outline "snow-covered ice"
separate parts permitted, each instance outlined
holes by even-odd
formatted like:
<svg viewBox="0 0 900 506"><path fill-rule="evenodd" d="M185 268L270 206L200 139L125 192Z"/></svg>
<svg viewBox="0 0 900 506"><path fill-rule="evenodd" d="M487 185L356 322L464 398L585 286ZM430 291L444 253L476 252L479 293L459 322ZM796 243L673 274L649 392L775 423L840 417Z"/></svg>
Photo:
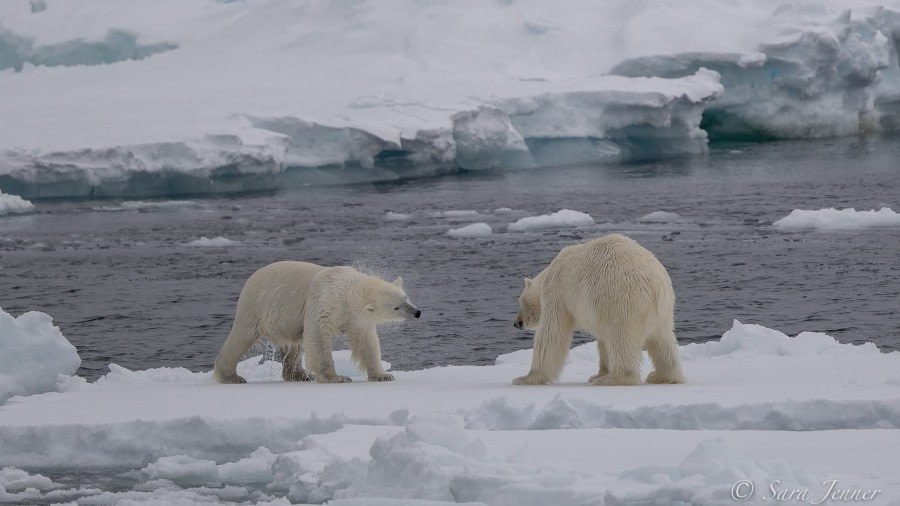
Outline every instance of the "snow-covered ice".
<svg viewBox="0 0 900 506"><path fill-rule="evenodd" d="M55 390L60 376L72 376L81 364L75 348L65 338L57 327L53 325L51 317L41 312L30 312L14 317L0 308L0 405L12 396L36 394Z"/></svg>
<svg viewBox="0 0 900 506"><path fill-rule="evenodd" d="M807 210L795 209L789 215L774 222L775 227L784 231L807 230L845 230L890 227L900 227L900 215L889 208L883 207L878 210L864 210L858 211L853 208L840 209L831 208L815 210Z"/></svg>
<svg viewBox="0 0 900 506"><path fill-rule="evenodd" d="M882 490L870 504L894 504L900 497L900 467L895 450L900 441L900 353L883 354L873 345L843 345L824 334L806 332L792 338L770 328L737 322L718 341L680 346L687 384L597 388L585 382L599 367L596 345L586 344L572 349L559 385L535 387L512 386L510 380L529 368L530 349L499 356L494 366L453 366L415 371L394 371L394 383L370 383L351 365L348 351L335 352L336 367L353 375L354 384L281 383L279 363L251 358L239 364L248 385L218 385L209 374L166 368L132 371L116 366L98 382L56 381L58 392L9 399L0 411L0 499L6 502L52 500L85 503L202 503L226 500L267 504L277 501L340 504L434 504L421 501L515 504L730 503L732 487L743 479L754 483L756 505L773 484L780 489L809 489L810 497L824 495L832 479L841 489ZM67 489L28 469L131 471L138 484L125 493L93 488ZM20 353L20 361L46 357L43 349ZM651 368L645 356L643 373Z"/></svg>
<svg viewBox="0 0 900 506"><path fill-rule="evenodd" d="M446 234L452 237L486 237L492 235L493 231L490 225L486 223L475 223L463 227L449 230Z"/></svg>
<svg viewBox="0 0 900 506"><path fill-rule="evenodd" d="M202 237L186 244L187 246L198 247L226 247L240 245L241 242L222 237L209 238L203 235Z"/></svg>
<svg viewBox="0 0 900 506"><path fill-rule="evenodd" d="M104 0L0 2L0 96L17 97L0 103L0 187L27 198L63 196L136 196L253 190L278 186L282 175L300 167L310 182L387 179L472 170L601 162L705 152L708 134L722 138L797 138L898 130L900 76L895 35L900 27L900 0L815 0L798 4L781 0L679 3L571 0L564 3L388 0L344 4L318 0L297 4L272 0L247 2L136 0L111 7Z"/></svg>
<svg viewBox="0 0 900 506"><path fill-rule="evenodd" d="M34 210L34 206L30 201L23 199L17 195L10 195L0 191L0 216L9 214L30 212Z"/></svg>
<svg viewBox="0 0 900 506"><path fill-rule="evenodd" d="M548 215L543 215L524 217L509 225L508 231L522 231L551 228L576 227L585 227L594 225L595 221L589 214L578 211L563 209Z"/></svg>

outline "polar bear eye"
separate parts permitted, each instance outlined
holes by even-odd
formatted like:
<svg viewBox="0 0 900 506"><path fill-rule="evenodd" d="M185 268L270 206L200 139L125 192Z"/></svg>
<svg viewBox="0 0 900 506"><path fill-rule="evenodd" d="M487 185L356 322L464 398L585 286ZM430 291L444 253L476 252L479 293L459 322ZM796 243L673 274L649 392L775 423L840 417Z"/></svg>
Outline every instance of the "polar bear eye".
<svg viewBox="0 0 900 506"><path fill-rule="evenodd" d="M394 310L397 311L400 309L399 307L395 307Z"/></svg>

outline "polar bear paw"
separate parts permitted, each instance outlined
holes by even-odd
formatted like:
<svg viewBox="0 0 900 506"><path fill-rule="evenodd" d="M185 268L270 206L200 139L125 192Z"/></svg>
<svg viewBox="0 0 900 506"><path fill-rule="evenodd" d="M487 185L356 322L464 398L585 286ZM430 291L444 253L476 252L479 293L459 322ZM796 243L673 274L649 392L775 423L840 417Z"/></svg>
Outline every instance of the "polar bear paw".
<svg viewBox="0 0 900 506"><path fill-rule="evenodd" d="M646 383L651 384L681 384L686 382L683 377L677 374L662 374L655 370L648 374L646 379Z"/></svg>
<svg viewBox="0 0 900 506"><path fill-rule="evenodd" d="M588 383L592 383L597 380L607 375L609 373L607 372L601 372L590 377L589 376Z"/></svg>
<svg viewBox="0 0 900 506"><path fill-rule="evenodd" d="M328 376L322 375L316 375L316 381L319 383L348 383L352 382L351 378L347 376L339 375Z"/></svg>
<svg viewBox="0 0 900 506"><path fill-rule="evenodd" d="M393 381L395 377L391 374L386 372L382 372L384 373L380 373L373 375L369 375L367 380L374 382L378 382Z"/></svg>
<svg viewBox="0 0 900 506"><path fill-rule="evenodd" d="M537 375L529 374L528 375L519 377L514 379L513 382L514 385L543 385L550 384L550 381L543 377Z"/></svg>
<svg viewBox="0 0 900 506"><path fill-rule="evenodd" d="M641 384L641 380L639 375L618 376L616 375L609 374L595 378L591 382L591 384L597 386L632 386Z"/></svg>
<svg viewBox="0 0 900 506"><path fill-rule="evenodd" d="M235 375L223 377L218 379L219 383L226 384L244 384L248 382L245 379L239 375L235 374Z"/></svg>

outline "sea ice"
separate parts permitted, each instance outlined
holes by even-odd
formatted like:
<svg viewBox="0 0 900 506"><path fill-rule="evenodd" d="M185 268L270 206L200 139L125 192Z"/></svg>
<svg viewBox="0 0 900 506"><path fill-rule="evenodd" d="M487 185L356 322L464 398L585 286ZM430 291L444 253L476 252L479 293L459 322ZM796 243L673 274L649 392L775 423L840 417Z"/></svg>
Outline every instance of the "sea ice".
<svg viewBox="0 0 900 506"><path fill-rule="evenodd" d="M522 231L551 228L576 227L587 227L595 224L594 219L588 214L582 212L565 209L564 209L548 215L541 215L522 218L509 225L508 230L513 231Z"/></svg>
<svg viewBox="0 0 900 506"><path fill-rule="evenodd" d="M16 213L24 213L34 211L34 206L30 201L22 199L22 198L16 195L10 195L0 191L0 216Z"/></svg>
<svg viewBox="0 0 900 506"><path fill-rule="evenodd" d="M749 479L761 494L772 482L825 494L823 483L836 478L842 485L884 491L872 504L890 504L900 486L895 448L899 444L900 396L897 378L900 353L881 353L874 345L845 345L822 333L802 333L794 338L765 327L735 321L720 341L679 347L688 384L603 388L585 383L598 367L597 345L590 343L571 349L559 386L515 387L509 381L531 365L531 349L502 355L493 366L449 366L416 371L394 371L395 383L367 383L357 370L352 384L281 383L279 363L251 358L239 364L247 385L218 385L209 374L165 368L134 372L114 366L104 379L59 392L20 397L0 409L0 501L43 502L182 504L230 502L422 505L467 502L486 504L619 504L625 502L729 502L733 485ZM42 476L21 471L32 468L80 471L92 468L128 473L139 481L134 490L111 492L92 487L63 490ZM338 372L354 369L348 350L334 352ZM37 325L21 332L43 336L47 326ZM645 355L643 374L651 369Z"/></svg>
<svg viewBox="0 0 900 506"><path fill-rule="evenodd" d="M656 211L640 217L638 221L642 223L671 223L679 221L682 219L681 215L672 212L660 211Z"/></svg>
<svg viewBox="0 0 900 506"><path fill-rule="evenodd" d="M201 238L190 242L186 244L187 246L200 247L226 247L240 245L240 241L231 240L224 237L216 237L211 239L203 236Z"/></svg>
<svg viewBox="0 0 900 506"><path fill-rule="evenodd" d="M858 211L853 208L839 209L832 208L816 210L805 210L795 209L789 215L774 222L775 227L783 231L806 230L818 230L822 231L835 230L845 230L888 227L900 227L900 215L889 208L883 207L878 210Z"/></svg>
<svg viewBox="0 0 900 506"><path fill-rule="evenodd" d="M460 228L448 230L447 235L454 237L486 237L492 235L493 231L489 225L485 223L475 223Z"/></svg>
<svg viewBox="0 0 900 506"><path fill-rule="evenodd" d="M0 308L0 406L10 398L17 395L29 395L56 390L60 376L70 376L74 374L81 362L75 349L52 322L51 316L39 312L27 312L15 318Z"/></svg>
<svg viewBox="0 0 900 506"><path fill-rule="evenodd" d="M592 163L706 152L708 134L719 139L801 138L900 130L900 72L894 34L900 29L899 0L818 0L797 4L776 0L670 5L572 0L563 8L528 2L473 3L461 11L457 2L371 1L342 6L319 0L298 7L277 1L199 3L135 0L111 8L101 0L74 2L0 2L0 95L17 97L0 105L0 184L6 191L29 199L55 197L134 197L273 189L282 184L390 180L458 171ZM347 68L353 68L358 79L346 80Z"/></svg>

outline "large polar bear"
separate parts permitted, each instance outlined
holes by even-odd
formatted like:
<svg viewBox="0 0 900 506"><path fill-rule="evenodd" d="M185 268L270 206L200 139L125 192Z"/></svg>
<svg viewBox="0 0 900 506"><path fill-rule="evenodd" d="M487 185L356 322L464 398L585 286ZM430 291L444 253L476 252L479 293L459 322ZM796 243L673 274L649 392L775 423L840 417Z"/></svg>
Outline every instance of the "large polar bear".
<svg viewBox="0 0 900 506"><path fill-rule="evenodd" d="M370 381L391 381L394 377L383 369L376 325L384 322L419 317L421 313L411 302L402 288L402 277L391 283L359 272L348 266L326 267L299 261L281 261L262 267L250 277L241 292L232 329L215 361L213 378L220 383L246 383L245 379L237 374L236 365L243 355L261 338L266 338L281 350L284 358L282 376L285 381L304 381L313 379L321 383L348 383L351 379L337 374L332 356L332 339L339 334L348 335L352 360L366 372ZM301 356L305 352L312 377L302 367Z"/></svg>
<svg viewBox="0 0 900 506"><path fill-rule="evenodd" d="M647 350L655 369L647 378L647 383L684 383L673 324L674 293L667 271L651 252L623 235L613 234L584 243L563 248L550 265L533 279L526 279L515 324L517 328L536 329L532 365L528 375L514 379L514 384L549 384L558 379L568 353L573 330L582 330L591 333L597 340L600 359L599 372L588 380L593 385L636 385L641 383L640 370L643 348Z"/></svg>

